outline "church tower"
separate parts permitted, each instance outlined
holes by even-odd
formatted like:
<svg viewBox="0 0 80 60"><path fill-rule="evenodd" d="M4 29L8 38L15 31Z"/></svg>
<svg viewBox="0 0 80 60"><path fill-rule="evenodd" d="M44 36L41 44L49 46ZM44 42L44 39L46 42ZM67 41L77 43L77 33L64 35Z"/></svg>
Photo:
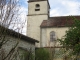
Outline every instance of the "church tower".
<svg viewBox="0 0 80 60"><path fill-rule="evenodd" d="M39 40L41 40L41 36L39 35L41 35L40 31L41 33L40 26L43 20L48 20L49 16L49 8L50 10L49 1L47 0L29 0L28 3L28 9L27 22L27 36L28 36L39 41L40 42L36 44L37 47L41 47L40 46L41 41Z"/></svg>

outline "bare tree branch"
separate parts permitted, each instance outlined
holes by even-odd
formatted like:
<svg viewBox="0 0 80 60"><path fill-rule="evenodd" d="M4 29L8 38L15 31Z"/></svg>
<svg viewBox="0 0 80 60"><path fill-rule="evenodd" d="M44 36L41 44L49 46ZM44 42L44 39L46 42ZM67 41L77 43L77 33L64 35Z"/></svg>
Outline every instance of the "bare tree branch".
<svg viewBox="0 0 80 60"><path fill-rule="evenodd" d="M19 17L20 15L19 8L20 10L19 6L21 5L17 4L20 2L17 0L0 0L0 26L2 26L6 28L9 28L13 30L17 30L17 32L22 32L22 30L24 26L25 22L21 22L20 22L20 18ZM1 49L3 48L1 47L9 41L9 38L6 39L7 35L6 37L6 32L7 32L6 29L4 29L0 27L0 49ZM7 60L5 59L12 60L13 59L13 55L19 42L19 40L16 44L15 46L14 44L14 46L9 52L6 56L2 57L2 60ZM2 54L2 53L0 53L0 58ZM19 24L18 25L19 22L21 23ZM3 34L4 32L5 34ZM16 25L17 25L17 26L16 27ZM20 39L20 36L19 37ZM5 52L5 51L4 50L4 52ZM1 50L0 51L1 52Z"/></svg>

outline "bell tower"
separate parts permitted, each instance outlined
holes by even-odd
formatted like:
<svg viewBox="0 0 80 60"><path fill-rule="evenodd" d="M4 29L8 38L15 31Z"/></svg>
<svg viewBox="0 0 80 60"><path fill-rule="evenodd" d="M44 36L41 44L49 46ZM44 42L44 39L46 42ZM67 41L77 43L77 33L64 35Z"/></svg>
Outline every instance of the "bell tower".
<svg viewBox="0 0 80 60"><path fill-rule="evenodd" d="M39 41L40 42L36 44L37 47L41 47L40 46L41 41L39 40L41 40L41 36L39 35L41 35L40 30L41 32L40 27L40 26L43 20L48 20L49 16L49 10L50 8L48 0L29 0L28 3L28 9L27 22L27 36L28 36Z"/></svg>

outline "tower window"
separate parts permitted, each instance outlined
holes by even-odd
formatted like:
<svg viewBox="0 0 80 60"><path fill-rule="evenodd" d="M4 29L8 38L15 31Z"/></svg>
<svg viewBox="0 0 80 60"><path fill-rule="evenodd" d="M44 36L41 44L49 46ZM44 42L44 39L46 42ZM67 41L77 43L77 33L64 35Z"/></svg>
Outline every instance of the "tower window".
<svg viewBox="0 0 80 60"><path fill-rule="evenodd" d="M37 4L35 6L35 11L40 11L40 6L41 5Z"/></svg>
<svg viewBox="0 0 80 60"><path fill-rule="evenodd" d="M41 6L38 4L36 4L37 9L39 7Z"/></svg>
<svg viewBox="0 0 80 60"><path fill-rule="evenodd" d="M56 32L52 31L50 33L50 40L51 42L55 40L55 33Z"/></svg>

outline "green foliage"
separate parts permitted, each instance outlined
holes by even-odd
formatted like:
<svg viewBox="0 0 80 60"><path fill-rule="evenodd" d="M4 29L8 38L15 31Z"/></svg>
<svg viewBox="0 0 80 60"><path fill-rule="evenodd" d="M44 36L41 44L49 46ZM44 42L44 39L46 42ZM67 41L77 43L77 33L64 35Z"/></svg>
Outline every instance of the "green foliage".
<svg viewBox="0 0 80 60"><path fill-rule="evenodd" d="M34 57L31 50L27 51L29 50L19 49L19 53L20 57L19 55L20 60L34 60Z"/></svg>
<svg viewBox="0 0 80 60"><path fill-rule="evenodd" d="M39 48L41 49L37 49L36 52L36 60L50 60L49 57L50 59L49 55L49 51L43 48Z"/></svg>
<svg viewBox="0 0 80 60"><path fill-rule="evenodd" d="M68 49L71 49L73 54L75 55L80 54L80 20L77 19L73 17L72 16L74 24L73 24L71 28L70 26L68 32L67 30L65 36L61 39L60 40L61 45L62 45Z"/></svg>

